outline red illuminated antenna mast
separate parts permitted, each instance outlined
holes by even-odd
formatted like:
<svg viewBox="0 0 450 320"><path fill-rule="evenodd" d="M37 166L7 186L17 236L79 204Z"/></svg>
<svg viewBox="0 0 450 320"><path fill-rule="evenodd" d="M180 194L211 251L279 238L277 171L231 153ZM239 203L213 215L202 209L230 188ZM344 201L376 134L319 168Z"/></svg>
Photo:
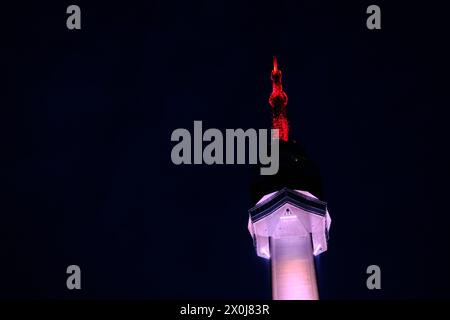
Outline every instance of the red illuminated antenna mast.
<svg viewBox="0 0 450 320"><path fill-rule="evenodd" d="M279 138L283 141L288 141L289 131L289 127L286 115L286 106L288 102L288 98L286 94L283 90L282 83L282 74L278 67L277 60L275 56L273 59L273 69L271 73L272 87L272 92L269 99L269 103L272 108L272 129L279 129Z"/></svg>

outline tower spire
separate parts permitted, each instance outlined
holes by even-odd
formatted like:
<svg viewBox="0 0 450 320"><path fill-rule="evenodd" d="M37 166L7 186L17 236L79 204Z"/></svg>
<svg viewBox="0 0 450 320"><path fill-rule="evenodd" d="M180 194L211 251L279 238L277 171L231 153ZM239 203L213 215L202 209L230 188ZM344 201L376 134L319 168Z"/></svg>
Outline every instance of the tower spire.
<svg viewBox="0 0 450 320"><path fill-rule="evenodd" d="M269 98L269 103L272 108L272 129L279 129L279 138L283 141L288 141L289 135L289 126L288 121L286 115L286 106L288 102L287 94L283 91L282 82L282 72L278 69L278 65L276 57L274 55L273 60L273 69L271 73L272 87L272 92Z"/></svg>

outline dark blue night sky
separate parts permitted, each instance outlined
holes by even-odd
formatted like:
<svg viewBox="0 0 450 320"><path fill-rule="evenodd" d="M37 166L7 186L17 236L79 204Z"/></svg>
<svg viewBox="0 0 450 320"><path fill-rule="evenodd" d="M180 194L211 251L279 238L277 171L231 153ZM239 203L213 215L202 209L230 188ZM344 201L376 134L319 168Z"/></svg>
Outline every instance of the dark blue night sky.
<svg viewBox="0 0 450 320"><path fill-rule="evenodd" d="M70 32L66 27L66 8L73 2L20 4L2 9L1 74L6 78L0 100L0 216L0 298L208 298L270 299L270 263L257 257L247 227L252 167L247 165L221 166L193 165L175 166L171 161L171 132L178 127L193 130L193 120L202 120L205 128L269 128L272 56L277 54L289 103L287 109L292 136L302 144L321 172L332 223L328 250L318 261L320 296L325 299L450 298L450 280L448 182L450 177L448 143L448 75L443 72L446 42L444 9L427 2L414 7L409 1L377 2L382 11L382 30L371 31L366 28L366 8L373 2L311 1L252 2L220 1L150 1L95 4L78 0L82 13L82 30ZM82 269L82 291L71 291L66 288L66 266L77 263ZM372 264L381 266L382 290L366 290L366 267Z"/></svg>

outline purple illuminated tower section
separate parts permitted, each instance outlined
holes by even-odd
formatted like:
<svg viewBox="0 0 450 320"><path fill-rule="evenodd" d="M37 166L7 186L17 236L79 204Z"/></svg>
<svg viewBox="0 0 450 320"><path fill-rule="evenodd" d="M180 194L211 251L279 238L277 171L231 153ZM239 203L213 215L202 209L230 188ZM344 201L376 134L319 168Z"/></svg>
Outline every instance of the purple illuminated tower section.
<svg viewBox="0 0 450 320"><path fill-rule="evenodd" d="M289 128L286 114L287 96L282 87L281 80L281 73L274 58L274 66L271 76L273 90L269 100L272 110L272 127L279 130L280 146L280 169L276 176L260 177L252 187L256 205L249 210L248 229L253 239L257 255L271 261L272 295L274 300L318 300L319 296L315 268L314 257L327 250L328 233L331 222L326 203L319 199L321 192L321 184L320 177L311 161L307 157L302 148L294 141L289 140Z"/></svg>

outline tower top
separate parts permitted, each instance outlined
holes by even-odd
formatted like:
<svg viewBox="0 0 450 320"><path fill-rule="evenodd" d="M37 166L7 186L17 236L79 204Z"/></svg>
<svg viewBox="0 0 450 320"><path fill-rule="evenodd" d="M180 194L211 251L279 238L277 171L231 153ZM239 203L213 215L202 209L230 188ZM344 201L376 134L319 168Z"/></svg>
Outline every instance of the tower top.
<svg viewBox="0 0 450 320"><path fill-rule="evenodd" d="M288 141L289 135L289 126L286 115L286 106L288 102L288 98L282 87L282 75L281 70L278 69L278 65L276 57L274 55L273 60L273 69L271 73L272 88L272 92L269 98L269 103L272 108L272 129L279 129L279 136L280 140L284 141Z"/></svg>
<svg viewBox="0 0 450 320"><path fill-rule="evenodd" d="M279 137L280 141L279 148L279 170L276 175L268 176L261 176L259 169L255 174L252 180L251 192L253 204L257 202L265 195L286 188L293 190L302 190L307 191L319 198L323 198L322 180L317 166L310 160L302 146L296 141L289 137L289 126L286 114L286 107L288 102L288 98L282 87L282 73L277 60L274 56L273 61L273 68L271 72L272 91L269 100L270 108L272 112L272 129L279 129Z"/></svg>

